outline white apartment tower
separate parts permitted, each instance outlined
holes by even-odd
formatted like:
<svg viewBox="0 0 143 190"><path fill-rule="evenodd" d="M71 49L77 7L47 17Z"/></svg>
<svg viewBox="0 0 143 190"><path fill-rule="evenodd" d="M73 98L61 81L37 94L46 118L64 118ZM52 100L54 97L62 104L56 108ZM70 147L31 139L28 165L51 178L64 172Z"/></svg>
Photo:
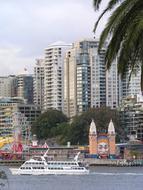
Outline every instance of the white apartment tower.
<svg viewBox="0 0 143 190"><path fill-rule="evenodd" d="M117 67L117 60L115 60L112 64L109 70L106 71L106 106L112 108L110 109L114 109L118 107L119 103L119 77Z"/></svg>
<svg viewBox="0 0 143 190"><path fill-rule="evenodd" d="M34 87L33 92L34 104L39 106L41 110L43 109L44 101L44 66L45 62L44 59L37 59L36 62L34 69L34 74L33 85L33 89Z"/></svg>
<svg viewBox="0 0 143 190"><path fill-rule="evenodd" d="M122 99L127 97L128 96L134 95L141 94L141 68L140 66L136 66L135 70L131 73L131 71L129 68L126 72L125 75L120 81L120 100L122 100Z"/></svg>
<svg viewBox="0 0 143 190"><path fill-rule="evenodd" d="M90 79L91 77L91 107L99 107L106 106L106 73L105 60L105 56L106 48L104 47L98 52L99 41L93 40L90 42L91 46L89 50L90 54L90 58L91 74Z"/></svg>
<svg viewBox="0 0 143 190"><path fill-rule="evenodd" d="M118 107L119 101L119 84L118 86L119 80L117 66L117 61L115 60L111 65L110 69L108 71L106 68L105 60L106 48L107 50L106 43L104 46L100 51L99 53L98 49L99 43L98 41L94 41L94 48L91 48L90 51L91 76L91 107L99 107L106 106L112 108L110 109L114 109Z"/></svg>
<svg viewBox="0 0 143 190"><path fill-rule="evenodd" d="M45 61L44 80L44 109L52 109L63 110L63 88L64 90L63 83L63 74L64 60L65 52L72 46L69 44L67 44L63 42L57 42L47 46L49 47L45 49Z"/></svg>

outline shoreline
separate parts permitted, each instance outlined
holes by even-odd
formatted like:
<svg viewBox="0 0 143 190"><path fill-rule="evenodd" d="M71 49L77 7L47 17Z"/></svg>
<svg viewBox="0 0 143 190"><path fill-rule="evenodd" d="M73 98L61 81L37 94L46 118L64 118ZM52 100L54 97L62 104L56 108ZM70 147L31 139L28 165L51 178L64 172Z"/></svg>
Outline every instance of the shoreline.
<svg viewBox="0 0 143 190"><path fill-rule="evenodd" d="M102 166L119 167L142 167L143 165L143 160L127 160L123 159L107 160L91 159L84 159L83 163L88 166L90 167L91 165L91 167L96 166ZM0 160L0 166L13 166L17 167L22 165L25 161L26 160Z"/></svg>
<svg viewBox="0 0 143 190"><path fill-rule="evenodd" d="M143 160L134 160L118 159L110 160L106 159L108 160L96 159L86 159L84 162L88 164L90 166L111 166L122 167L135 166L139 166L137 167L143 166Z"/></svg>

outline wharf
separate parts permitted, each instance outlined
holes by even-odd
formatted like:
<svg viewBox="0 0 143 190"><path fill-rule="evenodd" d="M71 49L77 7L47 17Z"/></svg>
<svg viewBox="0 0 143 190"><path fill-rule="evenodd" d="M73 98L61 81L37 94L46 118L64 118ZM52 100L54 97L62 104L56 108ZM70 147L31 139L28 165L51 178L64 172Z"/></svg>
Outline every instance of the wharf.
<svg viewBox="0 0 143 190"><path fill-rule="evenodd" d="M26 161L23 160L0 160L0 166L20 166Z"/></svg>
<svg viewBox="0 0 143 190"><path fill-rule="evenodd" d="M111 160L109 159L85 159L84 162L86 163L90 166L118 166L116 167L123 166L123 167L126 166L124 167L129 166L143 166L143 160L134 160L118 159Z"/></svg>
<svg viewBox="0 0 143 190"><path fill-rule="evenodd" d="M112 160L108 159L99 159L89 158L91 159L87 158L89 159L84 159L83 163L85 163L85 165L92 166L107 166L120 167L135 166L143 166L143 160L133 160L117 159ZM0 160L0 166L13 166L18 167L22 165L25 161L26 160ZM67 160L69 159L64 159Z"/></svg>

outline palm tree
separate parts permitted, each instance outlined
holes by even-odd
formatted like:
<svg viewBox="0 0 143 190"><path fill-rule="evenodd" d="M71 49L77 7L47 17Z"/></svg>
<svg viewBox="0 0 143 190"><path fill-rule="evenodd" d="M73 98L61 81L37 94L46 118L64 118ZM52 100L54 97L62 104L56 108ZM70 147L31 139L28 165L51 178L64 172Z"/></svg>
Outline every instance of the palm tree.
<svg viewBox="0 0 143 190"><path fill-rule="evenodd" d="M100 50L105 42L106 42L108 38L110 39L107 46L106 56L105 61L106 59L106 63L107 69L109 69L114 59L118 58L118 71L123 77L126 72L128 68L130 68L132 73L137 67L141 67L141 89L143 92L143 0L109 0L107 7L105 8L99 17L96 23L94 29L94 33L101 19L104 15L106 13L111 10L111 16L110 16L104 29L100 36L99 49ZM94 0L94 7L97 11L100 7L102 1L103 3L103 0Z"/></svg>

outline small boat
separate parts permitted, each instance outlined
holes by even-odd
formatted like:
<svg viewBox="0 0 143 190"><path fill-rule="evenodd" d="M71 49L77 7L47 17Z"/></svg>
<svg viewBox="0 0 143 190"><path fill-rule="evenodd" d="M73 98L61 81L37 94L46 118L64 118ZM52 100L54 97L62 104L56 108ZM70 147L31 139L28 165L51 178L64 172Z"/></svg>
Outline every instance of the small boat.
<svg viewBox="0 0 143 190"><path fill-rule="evenodd" d="M79 175L88 174L89 172L89 171L82 163L78 161L79 153L75 156L74 160L70 161L46 161L45 157L47 153L47 151L45 154L38 159L33 158L29 160L28 160L18 168L10 168L10 172L11 171L13 175L53 175L51 174L58 175Z"/></svg>

